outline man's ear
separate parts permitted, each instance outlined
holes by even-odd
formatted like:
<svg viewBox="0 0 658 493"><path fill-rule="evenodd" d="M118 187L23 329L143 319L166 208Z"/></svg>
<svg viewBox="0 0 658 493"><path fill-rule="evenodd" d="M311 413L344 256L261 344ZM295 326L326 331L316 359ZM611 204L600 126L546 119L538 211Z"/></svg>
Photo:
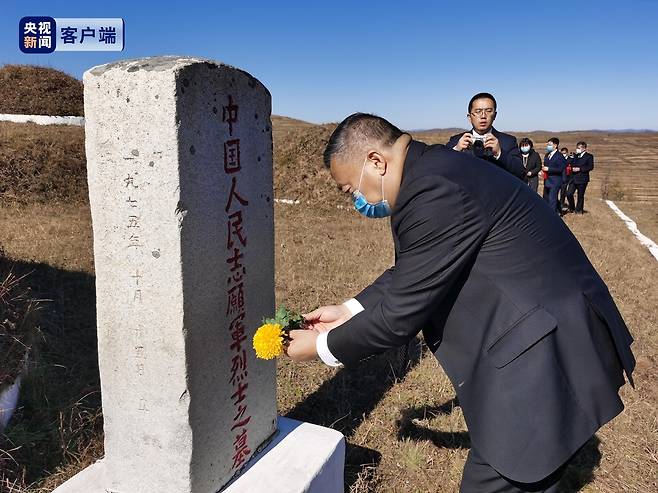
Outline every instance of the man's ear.
<svg viewBox="0 0 658 493"><path fill-rule="evenodd" d="M375 150L372 150L367 153L368 162L376 167L378 175L382 176L385 174L387 170L388 162L386 156L380 152Z"/></svg>
<svg viewBox="0 0 658 493"><path fill-rule="evenodd" d="M493 115L492 116L492 125L495 120L497 115L497 111L494 111Z"/></svg>

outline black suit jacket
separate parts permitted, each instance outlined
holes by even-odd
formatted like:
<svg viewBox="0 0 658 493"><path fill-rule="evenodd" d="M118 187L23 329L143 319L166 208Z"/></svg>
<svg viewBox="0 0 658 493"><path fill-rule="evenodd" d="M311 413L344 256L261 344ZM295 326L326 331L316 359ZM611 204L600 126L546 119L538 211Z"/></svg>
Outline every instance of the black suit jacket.
<svg viewBox="0 0 658 493"><path fill-rule="evenodd" d="M522 163L521 153L518 147L517 141L514 136L498 131L492 127L491 133L499 140L501 151L501 155L498 160L492 156L483 158L507 171L525 181L525 170ZM465 132L451 136L445 147L453 149L461 137ZM468 149L463 152L473 155L472 150Z"/></svg>
<svg viewBox="0 0 658 493"><path fill-rule="evenodd" d="M538 153L533 149L531 149L528 155L527 162L525 169L525 180L526 182L531 178L537 177L540 170L541 172L541 159ZM527 172L531 172L531 176L527 176ZM523 154L522 157L523 160Z"/></svg>
<svg viewBox="0 0 658 493"><path fill-rule="evenodd" d="M544 186L555 187L560 187L564 179L565 170L567 165L567 161L559 151L554 152L553 156L549 158L550 154L545 154L544 159L544 165L548 167L548 177L544 182Z"/></svg>
<svg viewBox="0 0 658 493"><path fill-rule="evenodd" d="M365 309L328 334L328 348L344 365L351 365L368 356L406 343L422 329L425 341L437 357L454 386L468 426L473 446L498 472L514 480L531 483L548 475L563 463L604 424L624 409L617 391L624 382L622 366L630 379L635 362L630 347L632 338L605 285L566 225L533 190L506 172L468 154L413 141L404 164L403 178L391 220L396 254L396 264L356 297Z"/></svg>
<svg viewBox="0 0 658 493"><path fill-rule="evenodd" d="M575 156L569 160L572 167L577 167L581 170L577 172L572 172L572 178L573 182L577 184L581 184L588 183L590 179L589 174L594 168L594 158L592 154L585 152L581 157Z"/></svg>

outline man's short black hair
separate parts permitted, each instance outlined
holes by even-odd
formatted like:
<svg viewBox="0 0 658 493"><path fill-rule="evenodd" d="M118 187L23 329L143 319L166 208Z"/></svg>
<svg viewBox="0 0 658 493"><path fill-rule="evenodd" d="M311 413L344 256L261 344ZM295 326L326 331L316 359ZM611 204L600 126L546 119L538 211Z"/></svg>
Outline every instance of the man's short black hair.
<svg viewBox="0 0 658 493"><path fill-rule="evenodd" d="M476 100L480 99L484 99L486 98L492 100L494 104L494 111L497 111L497 104L496 100L492 94L486 92L482 92L473 96L469 102L468 108L468 112L470 115L472 108L473 104Z"/></svg>
<svg viewBox="0 0 658 493"><path fill-rule="evenodd" d="M576 145L577 147L580 146L584 148L587 148L587 143L584 141L579 141Z"/></svg>
<svg viewBox="0 0 658 493"><path fill-rule="evenodd" d="M569 150L567 147L566 147L564 147L560 149L560 152L567 152L568 154Z"/></svg>
<svg viewBox="0 0 658 493"><path fill-rule="evenodd" d="M560 145L559 144L560 142L558 137L551 137L548 141L548 142L552 142L556 147Z"/></svg>
<svg viewBox="0 0 658 493"><path fill-rule="evenodd" d="M520 147L524 145L530 145L528 146L532 149L534 146L533 141L529 138L526 137L522 138L519 144L519 148Z"/></svg>
<svg viewBox="0 0 658 493"><path fill-rule="evenodd" d="M329 168L333 158L338 155L343 155L347 157L359 147L363 147L369 144L376 143L382 143L388 145L392 145L404 132L383 118L372 114L362 113L354 113L342 121L333 132L325 149L323 157L325 167Z"/></svg>

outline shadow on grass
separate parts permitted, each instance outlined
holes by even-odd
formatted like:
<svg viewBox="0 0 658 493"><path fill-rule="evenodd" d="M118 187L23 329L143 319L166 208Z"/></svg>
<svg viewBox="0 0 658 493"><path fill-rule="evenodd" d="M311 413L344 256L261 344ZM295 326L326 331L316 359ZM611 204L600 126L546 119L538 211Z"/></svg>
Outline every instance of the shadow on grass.
<svg viewBox="0 0 658 493"><path fill-rule="evenodd" d="M102 434L102 426L96 332L95 279L88 273L67 271L44 264L9 260L0 255L0 275L11 271L18 276L27 275L23 281L23 287L29 287L33 298L41 299L39 314L40 337L31 355L27 376L23 381L19 405L10 427L0 437L0 450L4 450L4 461L0 477L28 485L48 475L64 462L74 460L87 452L93 437Z"/></svg>
<svg viewBox="0 0 658 493"><path fill-rule="evenodd" d="M398 422L398 440L408 439L419 441L430 441L436 446L441 448L458 449L466 449L471 447L469 432L446 432L433 430L429 428L417 425L415 420L435 417L441 415L448 415L452 413L453 409L459 405L458 400L454 398L439 406L424 406L416 408L410 408L402 411L400 420Z"/></svg>
<svg viewBox="0 0 658 493"><path fill-rule="evenodd" d="M599 449L601 442L595 434L575 455L568 466L560 483L560 491L568 493L580 491L583 487L593 481L594 477L594 471L599 467L602 455Z"/></svg>
<svg viewBox="0 0 658 493"><path fill-rule="evenodd" d="M378 356L370 358L349 369L341 369L331 378L323 382L320 387L287 413L287 417L304 421L335 429L343 433L347 437L346 450L346 464L345 473L346 491L373 474L381 459L381 454L375 450L351 444L348 439L368 416L396 381L401 380L420 360L422 348L419 339L414 339L408 346L390 351Z"/></svg>
<svg viewBox="0 0 658 493"><path fill-rule="evenodd" d="M438 406L425 406L403 410L398 425L398 440L411 439L417 441L431 441L436 447L454 449L466 449L471 447L469 432L445 432L433 430L416 424L414 420L431 418L441 415L450 415L459 404L456 397ZM560 482L560 491L564 493L578 492L594 479L594 472L599 466L602 455L599 449L601 443L596 434L575 454L568 466Z"/></svg>

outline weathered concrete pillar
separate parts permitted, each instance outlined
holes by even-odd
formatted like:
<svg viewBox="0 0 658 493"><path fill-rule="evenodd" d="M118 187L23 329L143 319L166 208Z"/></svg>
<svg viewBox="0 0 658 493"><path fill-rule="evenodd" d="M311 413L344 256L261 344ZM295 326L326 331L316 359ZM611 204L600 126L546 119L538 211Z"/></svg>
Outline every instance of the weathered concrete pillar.
<svg viewBox="0 0 658 493"><path fill-rule="evenodd" d="M263 316L274 312L274 293L271 103L269 91L257 80L242 70L201 59L176 56L122 61L93 68L84 73L86 133L89 187L94 236L100 373L105 433L104 490L121 493L216 493L276 430L275 363L256 360L250 341Z"/></svg>

